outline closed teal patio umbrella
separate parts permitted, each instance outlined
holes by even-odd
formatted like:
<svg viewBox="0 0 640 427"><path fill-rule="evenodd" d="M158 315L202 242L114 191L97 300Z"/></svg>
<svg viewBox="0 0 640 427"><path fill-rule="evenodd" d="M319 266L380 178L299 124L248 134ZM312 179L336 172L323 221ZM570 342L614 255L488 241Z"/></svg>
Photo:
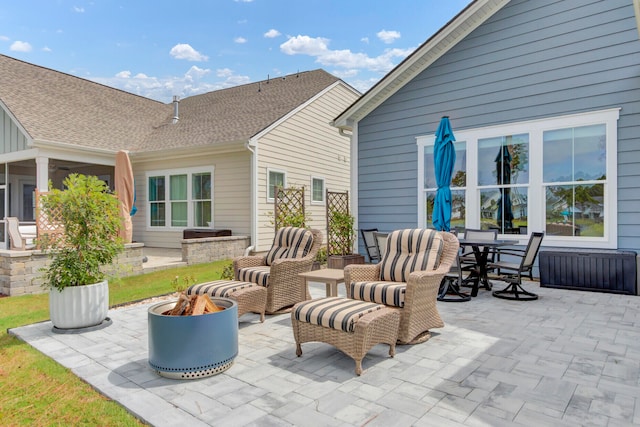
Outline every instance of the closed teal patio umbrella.
<svg viewBox="0 0 640 427"><path fill-rule="evenodd" d="M435 229L441 231L450 231L450 224L452 212L452 199L450 187L452 177L456 158L454 144L455 138L451 129L450 122L448 116L443 116L435 135L434 154L434 168L437 187L432 217L432 223Z"/></svg>

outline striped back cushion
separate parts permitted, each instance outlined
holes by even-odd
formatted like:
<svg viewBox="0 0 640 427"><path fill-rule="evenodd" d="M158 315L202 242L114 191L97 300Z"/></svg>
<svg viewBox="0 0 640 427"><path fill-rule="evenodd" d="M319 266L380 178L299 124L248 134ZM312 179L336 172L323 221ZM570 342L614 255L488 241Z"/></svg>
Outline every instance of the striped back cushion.
<svg viewBox="0 0 640 427"><path fill-rule="evenodd" d="M296 304L293 311L292 315L296 320L347 332L354 332L357 321L364 315L384 308L383 305L339 297L328 297L309 300Z"/></svg>
<svg viewBox="0 0 640 427"><path fill-rule="evenodd" d="M380 280L385 281L406 282L410 273L417 271L432 270L438 267L444 244L440 233L434 230L428 229L407 229L394 231L388 235L386 251L381 262L380 276Z"/></svg>
<svg viewBox="0 0 640 427"><path fill-rule="evenodd" d="M305 257L310 250L313 244L313 235L311 231L306 229L293 227L285 227L279 229L275 236L273 244L266 256L265 260L265 264L270 266L275 260L283 258L292 259Z"/></svg>

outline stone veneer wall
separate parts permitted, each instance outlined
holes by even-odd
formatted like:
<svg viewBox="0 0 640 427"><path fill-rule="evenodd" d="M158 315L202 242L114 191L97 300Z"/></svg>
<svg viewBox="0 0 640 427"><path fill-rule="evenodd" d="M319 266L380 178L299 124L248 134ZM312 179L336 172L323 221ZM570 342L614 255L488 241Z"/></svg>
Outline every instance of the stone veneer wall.
<svg viewBox="0 0 640 427"><path fill-rule="evenodd" d="M18 251L14 250L0 250L0 293L4 295L15 296L17 295L43 293L48 291L43 286L42 269L47 267L50 262L49 256L44 252L37 250ZM140 274L144 271L142 261L144 244L140 243L125 244L125 250L117 258L114 264L105 268L108 275L123 277Z"/></svg>
<svg viewBox="0 0 640 427"><path fill-rule="evenodd" d="M188 265L206 263L220 260L229 259L243 255L245 250L250 244L250 238L247 236L230 236L226 237L216 237L192 239L182 239L182 258Z"/></svg>
<svg viewBox="0 0 640 427"><path fill-rule="evenodd" d="M38 250L19 251L13 250L0 250L0 294L13 296L48 292L42 285L43 281L41 269L46 268L50 261L48 255ZM242 255L250 243L250 238L246 236L232 236L182 240L182 258L188 265L206 263L219 260L230 259ZM142 274L144 270L143 265L144 249L144 243L125 244L125 251L119 255L115 263L105 269L108 275L119 277L124 277Z"/></svg>

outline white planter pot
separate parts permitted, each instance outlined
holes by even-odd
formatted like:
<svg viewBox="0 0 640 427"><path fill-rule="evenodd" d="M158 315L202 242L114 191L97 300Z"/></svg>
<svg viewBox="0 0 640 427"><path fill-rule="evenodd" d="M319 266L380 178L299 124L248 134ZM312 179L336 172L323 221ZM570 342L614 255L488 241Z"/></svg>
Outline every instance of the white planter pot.
<svg viewBox="0 0 640 427"><path fill-rule="evenodd" d="M84 328L99 325L107 318L109 299L109 292L108 283L106 280L95 284L80 286L67 287L60 292L56 289L51 289L49 295L49 301L50 317L54 327L60 329L71 329Z"/></svg>

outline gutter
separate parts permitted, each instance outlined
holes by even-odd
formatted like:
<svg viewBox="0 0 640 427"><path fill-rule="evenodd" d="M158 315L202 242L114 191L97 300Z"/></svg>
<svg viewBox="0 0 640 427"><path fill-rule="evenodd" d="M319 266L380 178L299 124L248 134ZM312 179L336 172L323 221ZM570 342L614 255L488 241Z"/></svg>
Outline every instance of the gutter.
<svg viewBox="0 0 640 427"><path fill-rule="evenodd" d="M251 154L251 165L250 188L250 213L251 219L250 217L251 226L250 224L251 245L245 251L244 255L247 256L255 249L258 237L257 230L257 154L258 156L257 138L253 137L245 143L245 147Z"/></svg>

